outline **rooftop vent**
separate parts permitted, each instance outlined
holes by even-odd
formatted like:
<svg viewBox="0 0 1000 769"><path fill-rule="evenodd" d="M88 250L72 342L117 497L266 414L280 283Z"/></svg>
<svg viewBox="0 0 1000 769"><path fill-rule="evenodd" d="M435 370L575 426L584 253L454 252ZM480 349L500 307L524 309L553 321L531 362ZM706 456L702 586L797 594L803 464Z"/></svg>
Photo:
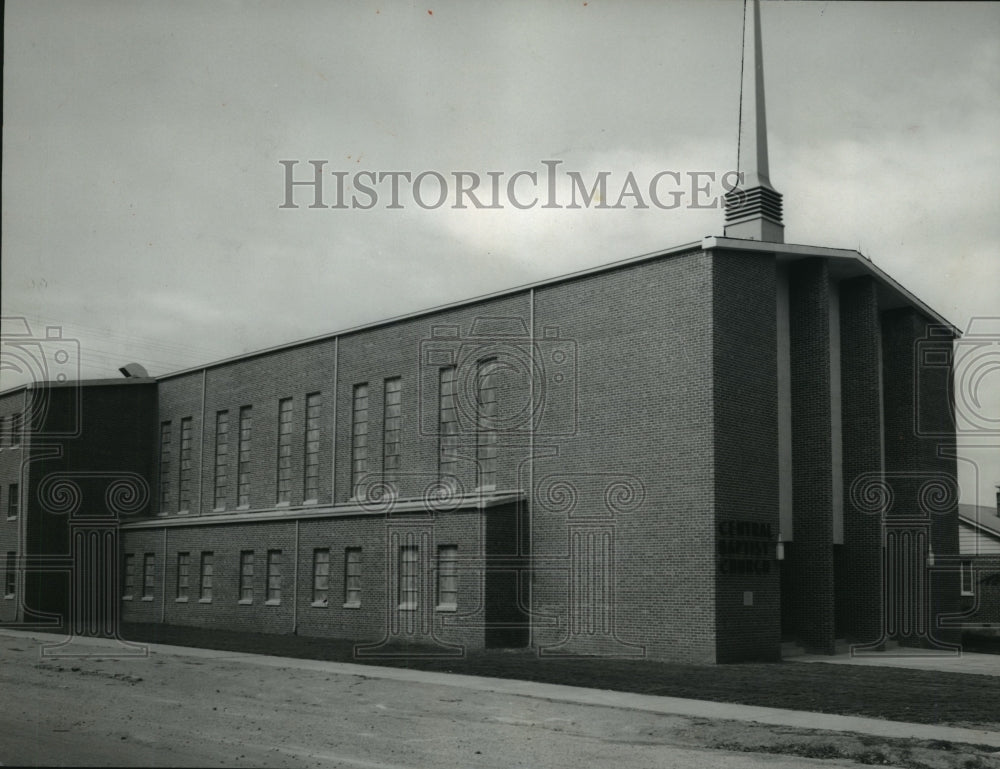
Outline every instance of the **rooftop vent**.
<svg viewBox="0 0 1000 769"><path fill-rule="evenodd" d="M133 362L120 367L119 370L124 377L129 378L148 378L149 376L148 372L142 365Z"/></svg>

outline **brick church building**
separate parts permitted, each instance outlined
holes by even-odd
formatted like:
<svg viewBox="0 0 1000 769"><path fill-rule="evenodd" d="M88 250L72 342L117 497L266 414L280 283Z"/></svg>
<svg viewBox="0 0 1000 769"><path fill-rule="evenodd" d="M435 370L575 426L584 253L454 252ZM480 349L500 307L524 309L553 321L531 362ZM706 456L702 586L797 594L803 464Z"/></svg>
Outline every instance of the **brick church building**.
<svg viewBox="0 0 1000 769"><path fill-rule="evenodd" d="M839 638L873 654L890 642L952 650L960 604L956 467L950 383L954 327L856 251L784 243L780 197L769 180L757 3L748 28L742 135L744 184L728 197L724 234L559 278L153 378L130 366L120 380L40 382L0 393L1 550L5 587L0 622L11 627L63 627L72 633L115 635L120 621L353 639L359 656L390 654L404 647L447 656L469 648L530 646L543 655L590 654L710 662L780 658L783 642L831 654ZM51 356L56 337L31 342Z"/></svg>

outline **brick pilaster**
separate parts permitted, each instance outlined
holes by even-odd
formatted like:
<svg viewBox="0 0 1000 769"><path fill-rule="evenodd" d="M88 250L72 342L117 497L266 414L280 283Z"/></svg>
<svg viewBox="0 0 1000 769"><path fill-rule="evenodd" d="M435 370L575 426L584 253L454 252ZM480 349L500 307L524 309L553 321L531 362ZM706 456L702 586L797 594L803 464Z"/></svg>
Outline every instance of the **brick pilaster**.
<svg viewBox="0 0 1000 769"><path fill-rule="evenodd" d="M813 258L794 263L789 272L790 359L791 375L794 545L791 549L787 572L791 579L790 591L793 631L800 643L808 649L822 653L834 653L834 600L832 452L831 419L830 283L827 264L823 259Z"/></svg>
<svg viewBox="0 0 1000 769"><path fill-rule="evenodd" d="M846 567L836 587L838 607L845 623L844 634L855 643L866 644L881 641L882 625L881 555L881 519L877 504L870 504L882 474L881 335L876 281L868 276L842 282L840 286L840 309L844 520L844 562Z"/></svg>

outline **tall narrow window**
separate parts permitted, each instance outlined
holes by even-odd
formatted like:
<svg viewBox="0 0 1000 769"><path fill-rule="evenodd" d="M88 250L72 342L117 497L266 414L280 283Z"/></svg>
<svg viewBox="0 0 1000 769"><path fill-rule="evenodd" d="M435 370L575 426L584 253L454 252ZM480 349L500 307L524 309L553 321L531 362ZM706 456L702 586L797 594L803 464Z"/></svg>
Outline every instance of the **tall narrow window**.
<svg viewBox="0 0 1000 769"><path fill-rule="evenodd" d="M8 494L7 515L8 519L17 518L19 513L19 488L18 484L10 484L8 490Z"/></svg>
<svg viewBox="0 0 1000 769"><path fill-rule="evenodd" d="M218 411L216 417L216 443L214 508L218 510L225 509L227 503L228 487L229 433L229 411Z"/></svg>
<svg viewBox="0 0 1000 769"><path fill-rule="evenodd" d="M359 493L359 487L368 471L368 387L367 383L355 385L353 396L352 429L352 495L356 497Z"/></svg>
<svg viewBox="0 0 1000 769"><path fill-rule="evenodd" d="M16 551L8 551L6 554L5 568L4 589L4 598L9 599L16 597Z"/></svg>
<svg viewBox="0 0 1000 769"><path fill-rule="evenodd" d="M252 418L252 406L245 406L240 409L240 424L238 470L238 506L245 508L250 506L250 471Z"/></svg>
<svg viewBox="0 0 1000 769"><path fill-rule="evenodd" d="M488 359L479 362L477 372L477 446L478 486L483 489L492 489L496 487L497 444L496 419L496 359Z"/></svg>
<svg viewBox="0 0 1000 769"><path fill-rule="evenodd" d="M314 502L318 500L319 478L319 447L322 398L320 393L307 394L306 401L305 440L304 449L304 502Z"/></svg>
<svg viewBox="0 0 1000 769"><path fill-rule="evenodd" d="M12 448L20 445L22 436L23 424L23 415L20 413L15 413L11 416L10 423L10 445Z"/></svg>
<svg viewBox="0 0 1000 769"><path fill-rule="evenodd" d="M281 568L282 550L269 550L267 554L267 603L272 604L276 604L280 603L281 597Z"/></svg>
<svg viewBox="0 0 1000 769"><path fill-rule="evenodd" d="M254 584L254 552L251 550L245 550L240 552L240 571L239 602L248 604L253 602Z"/></svg>
<svg viewBox="0 0 1000 769"><path fill-rule="evenodd" d="M135 555L130 553L124 555L123 562L123 591L122 595L123 599L132 600L135 588Z"/></svg>
<svg viewBox="0 0 1000 769"><path fill-rule="evenodd" d="M960 562L960 573L961 595L966 596L972 596L975 594L974 587L974 578L972 564L972 560L964 560Z"/></svg>
<svg viewBox="0 0 1000 769"><path fill-rule="evenodd" d="M292 411L293 402L291 398L286 398L279 401L278 445L277 470L277 503L286 504L290 502L291 481Z"/></svg>
<svg viewBox="0 0 1000 769"><path fill-rule="evenodd" d="M419 555L417 546L401 546L399 557L399 609L416 609L418 605L419 581Z"/></svg>
<svg viewBox="0 0 1000 769"><path fill-rule="evenodd" d="M151 553L145 553L143 561L143 574L142 597L145 599L152 599L154 594L155 576L155 554Z"/></svg>
<svg viewBox="0 0 1000 769"><path fill-rule="evenodd" d="M402 387L401 378L385 379L384 386L383 456L383 465L384 481L393 482L397 480L401 462L401 419L402 415L401 406Z"/></svg>
<svg viewBox="0 0 1000 769"><path fill-rule="evenodd" d="M328 605L329 589L330 550L325 549L315 549L313 559L313 606L324 606Z"/></svg>
<svg viewBox="0 0 1000 769"><path fill-rule="evenodd" d="M439 475L443 481L455 475L457 466L458 425L455 403L455 366L450 366L440 369L439 377Z"/></svg>
<svg viewBox="0 0 1000 769"><path fill-rule="evenodd" d="M359 547L353 547L345 549L345 588L344 601L345 607L357 608L361 605L362 550L363 549Z"/></svg>
<svg viewBox="0 0 1000 769"><path fill-rule="evenodd" d="M160 429L159 481L159 509L161 513L166 513L170 508L170 493L171 443L171 422L162 422Z"/></svg>
<svg viewBox="0 0 1000 769"><path fill-rule="evenodd" d="M203 551L201 555L199 598L204 602L208 602L212 601L213 587L214 563L214 553L210 551Z"/></svg>
<svg viewBox="0 0 1000 769"><path fill-rule="evenodd" d="M0 450L8 442L7 435L7 423L5 417L0 417Z"/></svg>
<svg viewBox="0 0 1000 769"><path fill-rule="evenodd" d="M441 545L438 549L437 594L438 610L454 610L457 606L458 587L457 578L457 555L458 549L456 545Z"/></svg>
<svg viewBox="0 0 1000 769"><path fill-rule="evenodd" d="M177 557L177 568L176 599L186 601L189 595L190 563L190 554L187 552L178 552Z"/></svg>
<svg viewBox="0 0 1000 769"><path fill-rule="evenodd" d="M192 435L192 419L189 417L181 419L180 454L179 489L178 507L179 511L190 511L191 503Z"/></svg>

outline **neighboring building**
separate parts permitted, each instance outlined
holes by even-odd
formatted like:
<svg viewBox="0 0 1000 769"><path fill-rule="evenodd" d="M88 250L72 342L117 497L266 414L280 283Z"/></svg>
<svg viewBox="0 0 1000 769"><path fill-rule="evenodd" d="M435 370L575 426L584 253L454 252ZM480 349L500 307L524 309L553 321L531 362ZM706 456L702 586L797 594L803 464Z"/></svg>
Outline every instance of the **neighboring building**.
<svg viewBox="0 0 1000 769"><path fill-rule="evenodd" d="M987 627L993 630L1000 628L1000 490L998 490L997 507L992 507L964 504L959 504L959 523L960 583L962 621L965 628Z"/></svg>
<svg viewBox="0 0 1000 769"><path fill-rule="evenodd" d="M0 482L3 510L0 516L0 555L3 559L4 591L0 606L0 622L6 625L57 626L82 634L115 633L120 594L117 587L117 536L119 522L151 513L147 479L151 477L156 448L151 439L156 420L157 384L152 378L125 379L57 382L17 388L0 394ZM43 365L46 357L61 354L59 338L52 336L26 344Z"/></svg>
<svg viewBox="0 0 1000 769"><path fill-rule="evenodd" d="M355 639L360 655L390 653L402 643L420 642L426 653L452 654L467 648L531 645L544 654L595 654L713 662L779 658L782 638L828 654L839 637L876 650L890 640L944 649L956 636L934 620L959 608L958 571L934 565L934 554L958 553L955 464L951 392L953 327L855 251L783 243L780 196L769 183L755 2L743 144L754 149L743 189L728 201L726 234L561 278L159 377L82 386L80 437L62 439L64 460L40 460L44 440L0 447L2 482L16 485L17 513L0 526L0 546L27 570L16 570L2 619L27 623L52 607L60 589L31 590L34 521L59 534L39 547L63 557L68 519L52 510L53 475L78 473L81 514L114 513L106 489L83 489L84 474L120 472L123 480L145 479L149 502L118 512L118 558L101 562L118 590L122 620ZM0 394L6 424L30 392L60 392L42 387ZM96 614L66 606L64 616Z"/></svg>

